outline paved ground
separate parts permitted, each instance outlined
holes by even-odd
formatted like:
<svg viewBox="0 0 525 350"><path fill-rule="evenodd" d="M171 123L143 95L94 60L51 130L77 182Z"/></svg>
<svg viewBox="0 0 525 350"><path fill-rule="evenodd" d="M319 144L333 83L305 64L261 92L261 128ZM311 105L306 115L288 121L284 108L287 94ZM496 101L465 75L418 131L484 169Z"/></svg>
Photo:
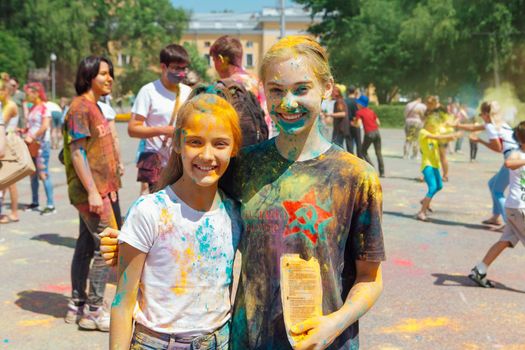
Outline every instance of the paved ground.
<svg viewBox="0 0 525 350"><path fill-rule="evenodd" d="M387 177L382 181L384 192L384 231L388 260L384 265L384 293L372 311L361 319L361 343L363 349L525 349L525 272L525 254L522 246L504 253L490 271L498 287L491 290L474 287L466 275L470 269L482 256L487 248L500 236L478 224L490 214L490 203L486 183L499 166L500 157L485 150L480 150L478 163L469 163L465 154L451 156L450 181L432 203L435 211L429 224L413 220L426 186L414 180L419 174L419 164L415 161L406 161L400 158L402 132L398 130L382 130ZM65 324L62 319L70 290L69 269L78 227L77 213L68 203L63 169L58 162L55 152L52 156L52 171L58 214L42 218L36 213L22 213L20 223L0 226L0 307L0 349L107 349L107 334L80 331L74 326ZM133 161L137 143L126 136L125 125L118 125L127 169L120 201L124 212L137 195L138 187L134 180L136 173ZM19 186L22 204L30 200L29 183L26 179ZM112 284L108 289L108 299L115 292ZM468 143L463 151L468 152Z"/></svg>

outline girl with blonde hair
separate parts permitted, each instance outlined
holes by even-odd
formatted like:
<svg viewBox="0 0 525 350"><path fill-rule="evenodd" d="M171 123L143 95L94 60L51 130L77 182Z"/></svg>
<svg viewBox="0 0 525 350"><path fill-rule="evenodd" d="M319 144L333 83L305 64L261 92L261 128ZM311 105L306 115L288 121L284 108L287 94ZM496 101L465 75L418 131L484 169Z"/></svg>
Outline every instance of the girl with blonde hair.
<svg viewBox="0 0 525 350"><path fill-rule="evenodd" d="M376 171L366 162L335 146L321 135L319 128L322 100L331 95L333 82L326 52L314 39L306 36L287 36L272 46L263 59L260 74L272 119L280 131L278 136L265 142L245 148L231 165L221 184L222 188L240 201L244 229L239 248L242 254L241 275L233 311L231 349L289 349L293 342L293 349L354 349L359 347L358 319L374 305L382 290L381 261L385 259L382 231L382 190ZM280 282L281 258L297 255L306 260L314 258L319 262L322 288L322 312L294 325L285 328ZM109 240L103 246L108 262L115 258L115 245ZM116 237L118 232L107 230L105 236Z"/></svg>
<svg viewBox="0 0 525 350"><path fill-rule="evenodd" d="M227 169L231 157L236 155L242 142L238 116L232 106L222 98L211 94L202 94L189 99L178 112L170 158L157 185L157 192L140 197L130 209L119 237L120 247L118 268L119 280L111 312L110 349L159 349L186 348L205 349L228 349L230 329L230 286L232 279L233 261L241 227L236 205L218 189L218 181Z"/></svg>

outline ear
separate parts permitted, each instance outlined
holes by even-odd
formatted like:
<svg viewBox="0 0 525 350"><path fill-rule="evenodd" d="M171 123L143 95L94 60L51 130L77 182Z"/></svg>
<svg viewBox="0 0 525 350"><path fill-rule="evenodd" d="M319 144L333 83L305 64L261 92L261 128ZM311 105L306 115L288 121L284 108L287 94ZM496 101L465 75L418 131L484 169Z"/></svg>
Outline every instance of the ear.
<svg viewBox="0 0 525 350"><path fill-rule="evenodd" d="M332 91L334 86L334 82L333 78L329 78L331 79L325 84L324 85L323 99L327 99L332 96Z"/></svg>

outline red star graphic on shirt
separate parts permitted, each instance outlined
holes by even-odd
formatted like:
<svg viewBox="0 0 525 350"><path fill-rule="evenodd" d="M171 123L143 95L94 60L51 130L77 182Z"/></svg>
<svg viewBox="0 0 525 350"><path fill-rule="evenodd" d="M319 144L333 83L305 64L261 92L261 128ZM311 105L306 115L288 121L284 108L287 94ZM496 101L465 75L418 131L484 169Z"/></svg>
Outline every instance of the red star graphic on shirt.
<svg viewBox="0 0 525 350"><path fill-rule="evenodd" d="M332 217L331 213L326 211L317 205L315 195L314 189L311 189L303 198L297 201L284 201L283 205L289 217L287 225L284 233L284 237L299 233L304 234L314 245L317 243L319 230L324 228L324 226Z"/></svg>

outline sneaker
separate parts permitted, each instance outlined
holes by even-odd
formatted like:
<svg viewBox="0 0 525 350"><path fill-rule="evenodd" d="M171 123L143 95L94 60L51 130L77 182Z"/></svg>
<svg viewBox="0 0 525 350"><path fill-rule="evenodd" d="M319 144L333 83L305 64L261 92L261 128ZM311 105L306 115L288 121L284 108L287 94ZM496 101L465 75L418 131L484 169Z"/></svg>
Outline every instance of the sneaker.
<svg viewBox="0 0 525 350"><path fill-rule="evenodd" d="M24 211L38 211L36 212L40 211L39 209L39 205L37 204L31 203L33 204L26 205L26 208L25 206Z"/></svg>
<svg viewBox="0 0 525 350"><path fill-rule="evenodd" d="M80 305L75 305L74 301L69 301L68 304L68 309L64 321L69 324L75 323L78 323L82 317L83 316L84 304Z"/></svg>
<svg viewBox="0 0 525 350"><path fill-rule="evenodd" d="M105 332L109 332L110 324L110 317L109 313L105 310L103 306L95 307L94 311L91 306L85 305L84 314L80 320L78 324L80 328L87 330L99 330Z"/></svg>
<svg viewBox="0 0 525 350"><path fill-rule="evenodd" d="M477 268L478 267L474 267L468 277L480 286L486 288L492 288L495 286L494 285L491 281L486 278L486 274L481 274Z"/></svg>
<svg viewBox="0 0 525 350"><path fill-rule="evenodd" d="M55 207L46 207L41 211L40 215L44 216L54 214L57 212Z"/></svg>

